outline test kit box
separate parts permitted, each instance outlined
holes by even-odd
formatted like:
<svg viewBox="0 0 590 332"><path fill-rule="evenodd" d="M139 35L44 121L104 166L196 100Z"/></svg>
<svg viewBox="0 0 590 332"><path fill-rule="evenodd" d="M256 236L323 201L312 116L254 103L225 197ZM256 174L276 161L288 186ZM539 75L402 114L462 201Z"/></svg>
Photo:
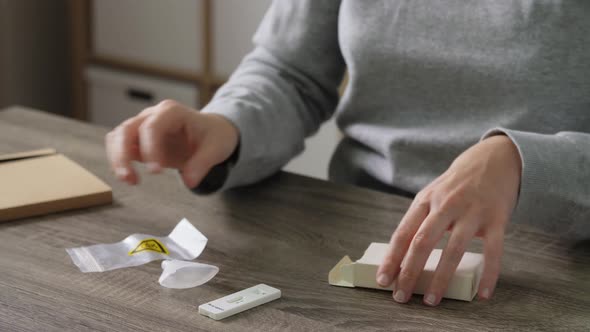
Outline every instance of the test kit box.
<svg viewBox="0 0 590 332"><path fill-rule="evenodd" d="M0 221L6 221L56 212L99 205L112 203L112 191L110 187L94 175L73 161L51 149L0 155Z"/></svg>
<svg viewBox="0 0 590 332"><path fill-rule="evenodd" d="M362 257L358 260L353 262L348 256L343 257L329 273L329 284L344 287L358 287L388 290L392 290L392 286L384 288L378 285L376 281L376 273L387 252L388 248L388 243L371 243ZM463 256L453 276L443 297L453 299L467 301L472 301L477 293L479 283L483 267L483 254L466 252ZM434 249L431 253L419 278L414 289L414 294L424 294L431 282L442 254L442 249Z"/></svg>

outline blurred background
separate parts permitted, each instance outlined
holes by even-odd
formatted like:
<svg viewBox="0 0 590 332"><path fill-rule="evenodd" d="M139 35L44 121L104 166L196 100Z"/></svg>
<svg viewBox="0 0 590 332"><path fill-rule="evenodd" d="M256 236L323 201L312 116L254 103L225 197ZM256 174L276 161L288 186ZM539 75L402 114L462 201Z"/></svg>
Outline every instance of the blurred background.
<svg viewBox="0 0 590 332"><path fill-rule="evenodd" d="M147 107L165 99L174 99L196 109L202 108L210 100L216 89L224 83L246 54L252 49L252 37L272 0L0 0L0 109L13 105L20 105L108 127L112 127ZM340 137L333 120L324 125L318 134L306 141L306 151L288 164L285 170L322 179L326 178L329 159Z"/></svg>

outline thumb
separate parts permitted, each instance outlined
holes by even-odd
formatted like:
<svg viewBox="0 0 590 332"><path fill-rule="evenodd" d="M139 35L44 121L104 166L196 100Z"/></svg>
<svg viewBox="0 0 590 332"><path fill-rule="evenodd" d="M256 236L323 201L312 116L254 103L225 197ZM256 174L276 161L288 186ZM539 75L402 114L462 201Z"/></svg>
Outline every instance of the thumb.
<svg viewBox="0 0 590 332"><path fill-rule="evenodd" d="M220 158L218 149L216 145L209 142L204 142L196 151L185 163L182 168L182 178L185 185L190 189L197 187L214 166L220 162Z"/></svg>

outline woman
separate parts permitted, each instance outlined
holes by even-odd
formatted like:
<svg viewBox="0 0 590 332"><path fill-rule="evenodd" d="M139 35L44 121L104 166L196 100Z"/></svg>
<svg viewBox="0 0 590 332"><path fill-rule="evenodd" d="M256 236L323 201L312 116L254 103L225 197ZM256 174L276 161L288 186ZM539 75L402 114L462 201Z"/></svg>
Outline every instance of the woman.
<svg viewBox="0 0 590 332"><path fill-rule="evenodd" d="M476 236L483 237L485 264L479 288L479 298L488 299L492 296L501 265L504 231L509 220L531 223L549 230L586 237L590 230L587 220L590 203L590 14L588 1L546 1L514 0L488 1L352 1L275 0L254 37L255 48L201 113L167 100L124 122L107 136L108 157L118 178L134 185L139 180L130 162L141 161L155 174L165 167L180 169L185 184L199 193L220 190L255 182L275 172L303 149L304 139L335 113L338 125L345 135L330 163L331 179L406 195L418 195L390 239L390 250L375 278L384 287L395 281L393 296L397 302L407 302L432 248L449 228L452 232L434 277L424 296L424 303L436 307L470 240ZM337 91L346 68L351 76L348 88L340 102Z"/></svg>

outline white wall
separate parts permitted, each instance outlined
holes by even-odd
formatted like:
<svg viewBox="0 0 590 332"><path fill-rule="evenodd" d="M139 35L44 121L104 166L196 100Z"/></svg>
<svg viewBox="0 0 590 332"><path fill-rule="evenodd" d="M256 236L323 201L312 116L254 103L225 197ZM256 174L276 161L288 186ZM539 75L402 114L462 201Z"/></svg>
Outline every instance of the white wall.
<svg viewBox="0 0 590 332"><path fill-rule="evenodd" d="M330 159L340 139L341 135L336 125L334 120L331 120L324 124L316 135L307 139L305 151L287 164L284 170L299 174L321 179L328 179L328 167Z"/></svg>

